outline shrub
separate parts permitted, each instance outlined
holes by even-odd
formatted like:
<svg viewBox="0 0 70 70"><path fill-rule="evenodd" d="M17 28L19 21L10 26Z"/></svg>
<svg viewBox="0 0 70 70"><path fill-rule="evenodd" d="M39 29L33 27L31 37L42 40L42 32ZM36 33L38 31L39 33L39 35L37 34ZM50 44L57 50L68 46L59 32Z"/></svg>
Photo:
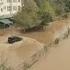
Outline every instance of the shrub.
<svg viewBox="0 0 70 70"><path fill-rule="evenodd" d="M1 64L0 66L0 70L13 70L9 67L5 66L5 64Z"/></svg>

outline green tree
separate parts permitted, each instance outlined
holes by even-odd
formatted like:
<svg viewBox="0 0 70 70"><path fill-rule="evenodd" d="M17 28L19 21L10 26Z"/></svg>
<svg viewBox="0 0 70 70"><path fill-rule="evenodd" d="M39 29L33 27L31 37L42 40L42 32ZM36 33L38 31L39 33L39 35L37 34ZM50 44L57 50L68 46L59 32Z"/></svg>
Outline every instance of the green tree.
<svg viewBox="0 0 70 70"><path fill-rule="evenodd" d="M21 8L23 9L19 12L17 14L15 17L15 18L17 25L24 27L24 29L32 28L33 27L41 25L39 24L46 25L47 25L48 22L53 21L54 17L61 15L67 12L70 12L70 0L24 0L24 7Z"/></svg>
<svg viewBox="0 0 70 70"><path fill-rule="evenodd" d="M41 21L39 19L37 12L38 12L38 8L33 0L25 0L25 2L24 0L25 4L21 11L17 13L17 15L15 17L16 23L19 25L24 27L24 29L32 28L33 27L39 24L40 24Z"/></svg>
<svg viewBox="0 0 70 70"><path fill-rule="evenodd" d="M53 20L53 17L55 17L55 12L53 7L48 0L35 0L36 3L39 8L39 10L38 14L40 17L42 21L42 24L47 25L47 23Z"/></svg>
<svg viewBox="0 0 70 70"><path fill-rule="evenodd" d="M64 0L65 6L65 12L70 12L70 0Z"/></svg>

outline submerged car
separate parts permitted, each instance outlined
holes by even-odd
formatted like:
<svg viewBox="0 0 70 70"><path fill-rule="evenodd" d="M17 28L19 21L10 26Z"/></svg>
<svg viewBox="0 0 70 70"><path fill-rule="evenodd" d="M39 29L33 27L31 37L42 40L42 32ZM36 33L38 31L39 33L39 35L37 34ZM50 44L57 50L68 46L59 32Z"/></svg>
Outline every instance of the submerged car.
<svg viewBox="0 0 70 70"><path fill-rule="evenodd" d="M12 44L16 42L21 41L23 39L21 37L13 36L9 37L8 38L8 43Z"/></svg>

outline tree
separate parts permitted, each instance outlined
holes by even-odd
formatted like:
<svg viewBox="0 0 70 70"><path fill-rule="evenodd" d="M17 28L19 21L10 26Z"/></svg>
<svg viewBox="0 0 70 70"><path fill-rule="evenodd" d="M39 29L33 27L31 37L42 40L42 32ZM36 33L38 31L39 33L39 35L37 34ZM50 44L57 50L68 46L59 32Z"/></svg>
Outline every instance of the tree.
<svg viewBox="0 0 70 70"><path fill-rule="evenodd" d="M65 12L70 12L70 0L64 0L65 6Z"/></svg>
<svg viewBox="0 0 70 70"><path fill-rule="evenodd" d="M39 10L38 14L40 17L42 21L42 25L45 24L43 25L47 25L48 22L52 21L54 16L55 16L55 12L53 8L53 7L48 0L35 0L36 3L39 8Z"/></svg>
<svg viewBox="0 0 70 70"><path fill-rule="evenodd" d="M61 15L67 12L70 12L70 0L24 0L24 7L21 8L23 9L19 12L17 14L15 17L15 18L17 25L24 27L24 29L32 28L36 26L43 25L47 25L50 21L54 21L52 20L57 16Z"/></svg>
<svg viewBox="0 0 70 70"><path fill-rule="evenodd" d="M24 29L32 28L33 27L39 24L40 24L40 22L37 12L38 12L38 8L33 0L25 0L24 3L25 1L24 5L25 4L21 11L17 13L17 15L15 17L16 23L21 26L25 28Z"/></svg>

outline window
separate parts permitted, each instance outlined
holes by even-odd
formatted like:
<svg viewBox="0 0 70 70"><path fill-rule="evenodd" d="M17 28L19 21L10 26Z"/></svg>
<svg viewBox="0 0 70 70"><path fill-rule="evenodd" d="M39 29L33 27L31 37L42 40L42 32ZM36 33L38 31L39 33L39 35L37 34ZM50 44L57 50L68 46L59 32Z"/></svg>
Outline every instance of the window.
<svg viewBox="0 0 70 70"><path fill-rule="evenodd" d="M12 6L7 6L7 11L12 11Z"/></svg>
<svg viewBox="0 0 70 70"><path fill-rule="evenodd" d="M22 10L21 9L20 5L19 7L18 5L18 11Z"/></svg>
<svg viewBox="0 0 70 70"><path fill-rule="evenodd" d="M13 6L13 10L16 11L17 9L17 7L15 6Z"/></svg>
<svg viewBox="0 0 70 70"><path fill-rule="evenodd" d="M6 6L4 6L4 10L6 10Z"/></svg>
<svg viewBox="0 0 70 70"><path fill-rule="evenodd" d="M3 8L1 8L1 12L3 12Z"/></svg>
<svg viewBox="0 0 70 70"><path fill-rule="evenodd" d="M18 0L18 2L21 2L21 0Z"/></svg>
<svg viewBox="0 0 70 70"><path fill-rule="evenodd" d="M17 2L17 0L13 0L13 2Z"/></svg>
<svg viewBox="0 0 70 70"><path fill-rule="evenodd" d="M0 0L1 3L3 1L1 0Z"/></svg>
<svg viewBox="0 0 70 70"><path fill-rule="evenodd" d="M4 4L3 3L3 0L0 0L0 5Z"/></svg>
<svg viewBox="0 0 70 70"><path fill-rule="evenodd" d="M12 2L12 0L7 0L8 3Z"/></svg>

